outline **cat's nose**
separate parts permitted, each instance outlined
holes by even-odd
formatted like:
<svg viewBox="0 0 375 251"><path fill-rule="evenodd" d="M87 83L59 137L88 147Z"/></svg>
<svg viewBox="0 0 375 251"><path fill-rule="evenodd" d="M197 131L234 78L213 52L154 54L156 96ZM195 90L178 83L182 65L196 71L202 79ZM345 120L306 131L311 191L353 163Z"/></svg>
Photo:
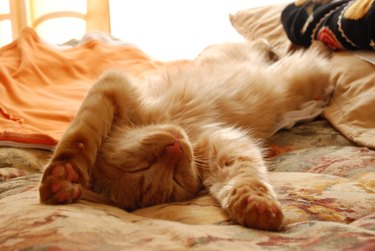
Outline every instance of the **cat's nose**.
<svg viewBox="0 0 375 251"><path fill-rule="evenodd" d="M171 154L176 155L178 156L182 154L182 151L181 146L178 140L176 140L176 141L170 144L169 144L165 147L167 152Z"/></svg>
<svg viewBox="0 0 375 251"><path fill-rule="evenodd" d="M183 151L180 144L179 140L175 140L174 142L169 144L165 146L163 157L165 165L173 168L174 167L178 164L183 156Z"/></svg>

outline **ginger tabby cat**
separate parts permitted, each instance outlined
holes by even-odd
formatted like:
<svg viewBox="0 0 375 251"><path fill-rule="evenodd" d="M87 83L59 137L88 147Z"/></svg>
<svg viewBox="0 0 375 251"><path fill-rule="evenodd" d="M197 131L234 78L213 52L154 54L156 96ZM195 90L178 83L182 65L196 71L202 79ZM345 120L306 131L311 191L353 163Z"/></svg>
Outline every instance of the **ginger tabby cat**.
<svg viewBox="0 0 375 251"><path fill-rule="evenodd" d="M167 70L160 76L144 80L132 79L121 73L109 72L99 79L89 92L74 120L55 149L53 156L43 175L40 187L41 202L49 204L59 204L74 203L80 200L84 189L90 189L111 201L119 207L130 210L162 203L191 199L204 187L227 212L233 221L245 226L268 230L278 230L282 227L283 213L274 191L267 178L267 170L262 154L262 143L274 133L275 126L286 112L298 109L306 102L325 95L329 84L328 60L321 56L318 47L288 55L278 60L266 41L260 40L249 43L238 43L210 46L190 64Z"/></svg>

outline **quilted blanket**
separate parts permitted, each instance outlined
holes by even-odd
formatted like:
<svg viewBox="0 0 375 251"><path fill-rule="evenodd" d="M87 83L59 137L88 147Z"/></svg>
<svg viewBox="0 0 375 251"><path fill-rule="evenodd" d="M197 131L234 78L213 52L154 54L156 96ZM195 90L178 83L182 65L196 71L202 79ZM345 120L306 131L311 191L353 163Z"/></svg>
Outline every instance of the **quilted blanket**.
<svg viewBox="0 0 375 251"><path fill-rule="evenodd" d="M84 201L71 205L47 206L39 203L37 187L41 176L41 165L46 162L50 155L50 151L9 148L0 148L0 216L0 250L188 250L325 250L375 250L375 151L354 145L342 136L324 120L319 120L298 126L289 131L281 131L273 137L268 158L271 171L271 180L280 198L286 218L281 232L269 232L250 229L236 225L229 220L225 212L205 193L190 201L160 205L129 212L110 206Z"/></svg>

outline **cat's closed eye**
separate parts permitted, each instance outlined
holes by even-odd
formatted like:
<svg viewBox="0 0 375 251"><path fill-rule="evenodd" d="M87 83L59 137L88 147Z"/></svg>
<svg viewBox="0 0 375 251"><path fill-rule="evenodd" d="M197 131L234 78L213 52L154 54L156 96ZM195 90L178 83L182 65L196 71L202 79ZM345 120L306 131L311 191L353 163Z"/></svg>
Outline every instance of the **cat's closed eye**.
<svg viewBox="0 0 375 251"><path fill-rule="evenodd" d="M127 169L126 172L129 173L140 173L148 170L152 167L150 165L146 164L144 165L137 166Z"/></svg>
<svg viewBox="0 0 375 251"><path fill-rule="evenodd" d="M173 181L180 187L183 188L186 187L182 185L182 184L176 176L175 174L173 177Z"/></svg>

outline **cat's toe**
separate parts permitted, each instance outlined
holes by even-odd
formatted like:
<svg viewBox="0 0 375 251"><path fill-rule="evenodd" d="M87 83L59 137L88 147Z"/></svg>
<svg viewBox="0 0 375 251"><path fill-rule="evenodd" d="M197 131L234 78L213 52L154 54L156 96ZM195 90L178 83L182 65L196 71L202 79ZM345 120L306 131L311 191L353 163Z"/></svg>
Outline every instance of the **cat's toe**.
<svg viewBox="0 0 375 251"><path fill-rule="evenodd" d="M247 205L244 211L244 219L243 224L246 226L253 227L258 229L267 230L280 230L282 225L283 215L279 202L275 200L271 200L260 196L249 196L247 199Z"/></svg>
<svg viewBox="0 0 375 251"><path fill-rule="evenodd" d="M40 198L41 202L48 204L64 204L77 202L80 198L82 193L82 187L80 183L80 176L78 171L74 168L72 164L68 162L63 164L51 165L47 168L43 176L41 184L39 188Z"/></svg>
<svg viewBox="0 0 375 251"><path fill-rule="evenodd" d="M54 166L52 167L50 172L52 176L57 177L63 178L66 180L77 183L78 181L79 183L79 173L74 169L72 164L68 162L68 163L63 164Z"/></svg>
<svg viewBox="0 0 375 251"><path fill-rule="evenodd" d="M235 193L231 201L230 205L228 209L230 215L232 219L242 225L253 228L264 230L269 230L276 231L281 229L282 223L284 216L279 202L265 191L263 196L258 190L256 193L250 189L244 193L244 189L241 189L241 193Z"/></svg>

